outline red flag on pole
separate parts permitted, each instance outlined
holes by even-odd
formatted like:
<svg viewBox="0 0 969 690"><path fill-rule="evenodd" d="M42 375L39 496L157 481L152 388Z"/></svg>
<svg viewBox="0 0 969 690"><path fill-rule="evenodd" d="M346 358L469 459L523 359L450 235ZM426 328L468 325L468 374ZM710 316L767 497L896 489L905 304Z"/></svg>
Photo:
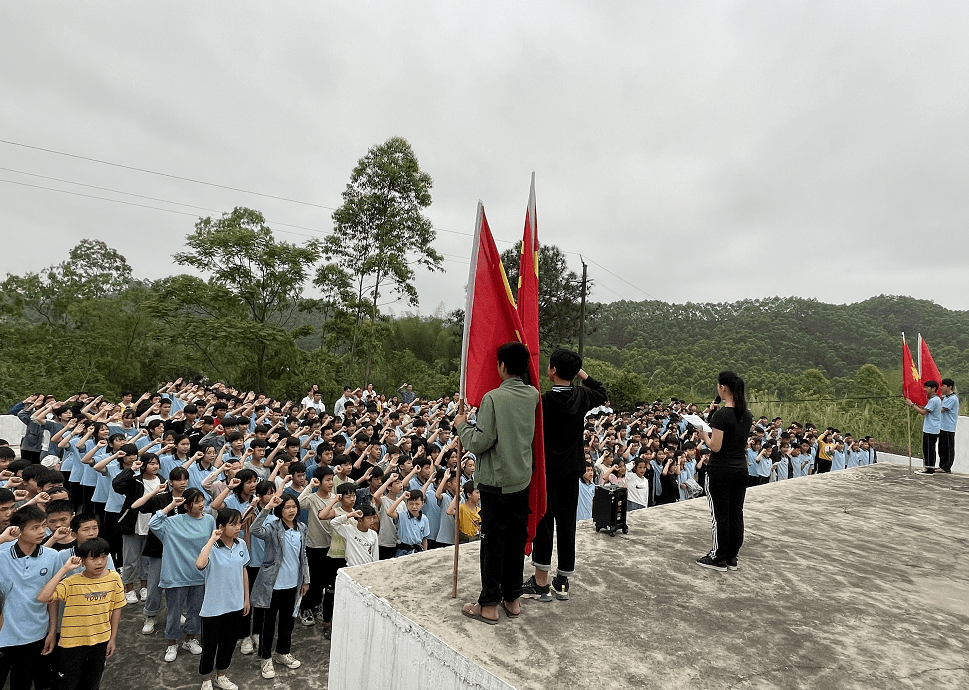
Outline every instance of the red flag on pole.
<svg viewBox="0 0 969 690"><path fill-rule="evenodd" d="M904 397L916 404L922 406L926 405L927 399L921 383L919 373L915 365L909 348L903 332L902 337L902 358L903 380L903 393Z"/></svg>
<svg viewBox="0 0 969 690"><path fill-rule="evenodd" d="M922 386L927 381L932 380L939 384L942 377L931 355L926 341L919 334L920 346L920 360L921 380Z"/></svg>
<svg viewBox="0 0 969 690"><path fill-rule="evenodd" d="M535 188L535 176L533 172L531 179L531 184L520 256L518 295L518 312L523 329L524 341L530 352L529 371L532 385L540 389L540 369L538 261L539 251ZM526 555L530 555L538 524L546 512L547 500L545 476L544 438L542 409L540 401L536 411L536 424L533 445L533 474L529 489L530 513L528 523L528 534L525 550Z"/></svg>
<svg viewBox="0 0 969 690"><path fill-rule="evenodd" d="M499 346L510 341L523 341L522 329L513 296L482 206L479 201L472 251L462 349L460 395L471 406L478 407L484 394L502 384L494 354Z"/></svg>

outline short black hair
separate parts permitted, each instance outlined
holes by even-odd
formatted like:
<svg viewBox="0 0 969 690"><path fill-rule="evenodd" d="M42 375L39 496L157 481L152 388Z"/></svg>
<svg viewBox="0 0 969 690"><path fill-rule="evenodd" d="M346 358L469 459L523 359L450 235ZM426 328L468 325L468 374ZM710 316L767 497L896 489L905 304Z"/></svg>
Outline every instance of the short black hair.
<svg viewBox="0 0 969 690"><path fill-rule="evenodd" d="M223 527L241 520L241 514L237 509L231 508L220 508L216 514L216 527Z"/></svg>
<svg viewBox="0 0 969 690"><path fill-rule="evenodd" d="M11 447L7 446L0 446L0 459L4 459L13 461L16 457L16 453Z"/></svg>
<svg viewBox="0 0 969 690"><path fill-rule="evenodd" d="M497 361L504 364L509 374L513 376L522 376L527 372L530 354L526 346L519 342L509 342L498 347L497 352Z"/></svg>
<svg viewBox="0 0 969 690"><path fill-rule="evenodd" d="M5 488L0 488L0 505L2 505L16 501L14 493L10 490Z"/></svg>
<svg viewBox="0 0 969 690"><path fill-rule="evenodd" d="M550 355L549 366L556 369L556 373L560 378L570 381L575 378L582 367L582 358L574 351L564 348L558 348Z"/></svg>
<svg viewBox="0 0 969 690"><path fill-rule="evenodd" d="M361 512L363 517L366 517L376 515L376 511L372 505L365 504L356 509Z"/></svg>
<svg viewBox="0 0 969 690"><path fill-rule="evenodd" d="M97 537L77 545L74 551L75 555L82 559L90 557L99 557L109 555L111 550L109 543L103 538Z"/></svg>
<svg viewBox="0 0 969 690"><path fill-rule="evenodd" d="M10 527L22 527L32 522L46 522L47 516L43 509L35 505L26 505L15 511L11 516L10 521Z"/></svg>
<svg viewBox="0 0 969 690"><path fill-rule="evenodd" d="M92 521L97 523L100 531L100 519L98 515L94 513L79 513L73 517L70 523L70 527L73 532L77 532L82 525Z"/></svg>
<svg viewBox="0 0 969 690"><path fill-rule="evenodd" d="M70 513L73 517L74 511L72 503L68 500L58 500L56 501L51 501L46 508L46 513L48 516L59 513Z"/></svg>
<svg viewBox="0 0 969 690"><path fill-rule="evenodd" d="M181 466L176 466L170 471L169 476L169 480L190 479L190 474L186 468Z"/></svg>

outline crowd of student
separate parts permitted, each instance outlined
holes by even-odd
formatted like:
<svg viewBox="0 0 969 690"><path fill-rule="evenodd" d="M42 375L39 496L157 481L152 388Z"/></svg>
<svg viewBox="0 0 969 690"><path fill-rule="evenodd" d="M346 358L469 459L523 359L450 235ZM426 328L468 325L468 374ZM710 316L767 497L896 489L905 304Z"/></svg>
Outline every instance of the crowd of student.
<svg viewBox="0 0 969 690"><path fill-rule="evenodd" d="M581 481L578 520L591 518L595 485L616 484L627 488L629 511L704 496L704 479L711 452L702 443L690 417L699 414L701 420L708 419L717 408L712 404L700 412L696 405L673 400L665 407L659 399L651 405L639 405L635 411L616 414L608 407L595 410L588 415L585 434L586 472ZM811 423L791 422L785 429L781 416L771 419L761 415L750 428L747 446L748 487L866 465L876 462L877 454L870 437L857 438L831 427L821 430Z"/></svg>
<svg viewBox="0 0 969 690"><path fill-rule="evenodd" d="M55 687L60 673L60 688L93 687L114 650L121 607L140 604L144 635L153 634L165 600L164 659L173 662L180 649L199 655L203 689L237 687L226 675L234 650L259 656L262 677L275 677L275 662L293 670L302 666L291 650L295 621L330 634L336 573L341 568L478 539L480 495L474 484L475 456L462 452L451 427L459 399L420 399L406 383L389 399L372 389L346 389L328 412L315 385L300 403L277 401L226 387L179 380L137 399L128 391L117 404L82 393L63 401L39 393L11 409L27 426L18 457L10 447L0 447L0 543L0 589L6 598L6 622L0 630L0 682L10 675L12 690ZM674 400L616 414L606 405L589 413L585 427L586 471L580 482L578 520L589 519L596 484L611 483L627 487L630 510L701 496L708 453L684 416L697 408ZM760 418L751 429L748 459L751 486L874 462L870 440L799 424Z"/></svg>
<svg viewBox="0 0 969 690"><path fill-rule="evenodd" d="M315 388L299 403L273 401L257 394L178 380L137 399L127 392L117 404L82 393L63 401L39 393L11 409L27 426L18 455L4 442L0 448L0 536L0 588L6 599L6 624L0 628L0 683L11 677L11 688L96 687L106 660L114 651L121 606L141 604L144 635L153 634L164 603L164 660L173 661L181 649L199 655L203 689L237 687L226 675L234 650L259 656L262 677L275 677L274 661L294 670L302 665L292 652L293 624L318 625L328 638L333 614L333 589L338 569L478 538L480 521L472 455L459 456L457 438L450 432L457 401L417 399L408 385L390 400L368 389L346 390L329 415ZM63 663L74 648L84 651L86 663ZM72 626L81 614L88 623L81 629Z"/></svg>

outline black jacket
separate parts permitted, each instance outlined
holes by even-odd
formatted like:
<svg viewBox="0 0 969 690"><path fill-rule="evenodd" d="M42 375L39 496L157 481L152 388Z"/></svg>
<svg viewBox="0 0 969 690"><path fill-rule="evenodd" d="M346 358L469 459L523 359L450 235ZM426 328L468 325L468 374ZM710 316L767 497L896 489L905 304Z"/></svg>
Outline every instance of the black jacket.
<svg viewBox="0 0 969 690"><path fill-rule="evenodd" d="M137 475L129 468L121 471L112 482L112 487L114 491L124 496L124 503L118 519L117 528L119 534L134 534L139 510L131 508L132 504L144 495L145 490L141 474Z"/></svg>
<svg viewBox="0 0 969 690"><path fill-rule="evenodd" d="M543 424L545 451L546 475L548 479L576 480L583 474L585 467L583 443L584 422L586 413L604 403L608 397L604 385L588 376L582 385L565 388L556 387L542 396Z"/></svg>

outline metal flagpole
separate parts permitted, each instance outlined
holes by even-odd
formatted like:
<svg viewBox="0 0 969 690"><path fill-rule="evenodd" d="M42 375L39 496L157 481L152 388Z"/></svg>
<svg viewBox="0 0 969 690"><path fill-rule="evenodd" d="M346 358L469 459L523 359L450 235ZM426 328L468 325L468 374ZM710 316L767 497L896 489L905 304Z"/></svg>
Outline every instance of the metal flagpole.
<svg viewBox="0 0 969 690"><path fill-rule="evenodd" d="M460 534L459 527L459 512L455 516L454 543L453 573L452 590L451 597L457 598L457 591L458 575ZM456 449L458 460L457 472L461 472L461 458L463 454L463 448L459 437L458 439ZM462 415L466 409L464 398L459 400L457 415Z"/></svg>

